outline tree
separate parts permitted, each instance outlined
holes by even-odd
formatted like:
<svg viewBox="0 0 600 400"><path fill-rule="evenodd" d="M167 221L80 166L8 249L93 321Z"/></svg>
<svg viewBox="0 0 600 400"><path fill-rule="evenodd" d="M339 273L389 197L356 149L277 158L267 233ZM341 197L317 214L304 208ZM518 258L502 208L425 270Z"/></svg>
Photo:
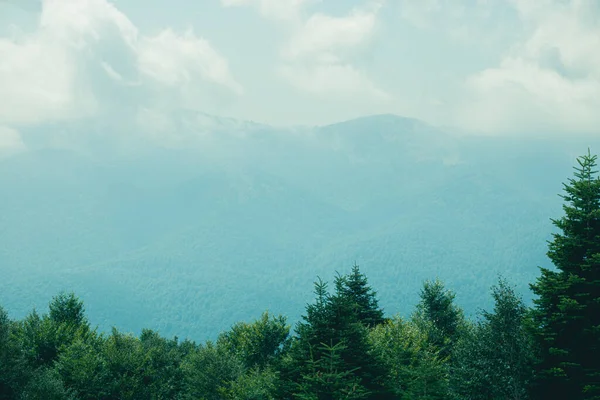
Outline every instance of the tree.
<svg viewBox="0 0 600 400"><path fill-rule="evenodd" d="M446 289L441 281L436 280L434 281L425 281L420 294L421 299L417 306L417 310L413 318L418 327L426 332L430 343L434 345L439 351L439 355L443 358L450 357L452 350L460 335L460 329L464 321L464 317L461 309L454 304L454 293Z"/></svg>
<svg viewBox="0 0 600 400"><path fill-rule="evenodd" d="M11 399L16 398L17 394L28 380L30 375L28 366L20 348L13 336L13 322L9 319L7 314L4 309L0 306L0 400Z"/></svg>
<svg viewBox="0 0 600 400"><path fill-rule="evenodd" d="M368 281L366 276L360 272L358 265L354 265L350 274L343 279L343 285L340 289L343 296L349 299L355 304L356 310L359 320L366 326L370 328L380 324L385 321L383 310L379 308L376 292L368 285Z"/></svg>
<svg viewBox="0 0 600 400"><path fill-rule="evenodd" d="M369 335L374 351L379 357L386 370L387 385L396 396L401 399L448 399L447 365L445 361L440 358L439 351L428 340L427 334L416 326L413 321L404 321L401 317L396 317L378 326L371 330Z"/></svg>
<svg viewBox="0 0 600 400"><path fill-rule="evenodd" d="M275 395L277 388L278 376L277 372L270 367L264 369L254 368L249 370L244 374L240 375L236 380L230 381L228 387L222 388L220 392L224 399L231 400L274 400L278 398Z"/></svg>
<svg viewBox="0 0 600 400"><path fill-rule="evenodd" d="M244 373L244 366L241 360L222 346L216 345L208 341L205 345L192 352L186 356L182 363L182 369L186 387L186 398L193 399L216 400L220 400L224 397L234 381L238 380Z"/></svg>
<svg viewBox="0 0 600 400"><path fill-rule="evenodd" d="M44 367L42 367L36 370L21 394L20 399L25 400L76 400L76 398L71 391L66 388L65 387L58 373L55 369Z"/></svg>
<svg viewBox="0 0 600 400"><path fill-rule="evenodd" d="M291 394L307 396L309 392L317 398L327 398L326 393L332 388L341 393L347 390L354 395L366 396L369 392L369 398L384 398L385 389L383 383L384 369L372 351L368 337L368 327L361 321L360 316L363 309L358 305L347 285L347 277L338 275L335 281L335 290L333 294L328 293L327 284L319 279L315 284L316 301L306 307L306 313L296 327L296 337L292 344L288 357L283 367L283 374L289 383L287 395ZM315 383L314 378L328 376L329 382L324 386ZM364 282L367 294L374 293ZM341 379L337 383L329 380L337 378ZM335 369L330 365L335 359Z"/></svg>
<svg viewBox="0 0 600 400"><path fill-rule="evenodd" d="M452 385L459 398L480 399L503 399L521 400L527 398L527 390L533 373L533 350L531 337L527 329L527 308L521 299L503 278L491 289L495 304L492 312L482 311L480 321L465 332L455 348L452 372Z"/></svg>
<svg viewBox="0 0 600 400"><path fill-rule="evenodd" d="M49 314L40 315L34 310L23 320L17 324L15 335L18 339L23 350L27 356L30 363L36 366L50 366L58 357L61 349L67 347L76 339L91 334L90 326L84 313L83 302L72 293L61 293L51 299L49 306Z"/></svg>
<svg viewBox="0 0 600 400"><path fill-rule="evenodd" d="M555 270L541 268L541 275L531 287L536 297L533 315L535 339L541 351L534 388L536 398L600 399L600 180L595 169L597 157L591 155L588 149L588 154L577 159L574 176L564 185L563 208L565 215L552 221L559 231L553 235L553 239L549 244L548 256L556 268Z"/></svg>
<svg viewBox="0 0 600 400"><path fill-rule="evenodd" d="M302 380L298 385L299 389L294 397L303 400L359 400L368 399L370 394L368 390L361 384L361 379L353 373L360 368L349 369L345 364L341 356L342 352L347 349L343 342L339 342L334 345L321 344L318 348L321 354L320 359L315 359L311 354L311 358L306 360L307 370L302 376Z"/></svg>
<svg viewBox="0 0 600 400"><path fill-rule="evenodd" d="M85 310L83 302L72 293L61 292L53 298L49 305L49 316L52 321L58 324L71 324L76 326L87 325L87 319L85 315Z"/></svg>
<svg viewBox="0 0 600 400"><path fill-rule="evenodd" d="M240 358L248 369L256 367L260 369L264 368L274 361L278 360L286 346L288 340L290 328L287 324L285 316L270 316L268 312L264 312L260 319L250 323L236 323L231 330L220 335L218 341L219 345L223 346Z"/></svg>

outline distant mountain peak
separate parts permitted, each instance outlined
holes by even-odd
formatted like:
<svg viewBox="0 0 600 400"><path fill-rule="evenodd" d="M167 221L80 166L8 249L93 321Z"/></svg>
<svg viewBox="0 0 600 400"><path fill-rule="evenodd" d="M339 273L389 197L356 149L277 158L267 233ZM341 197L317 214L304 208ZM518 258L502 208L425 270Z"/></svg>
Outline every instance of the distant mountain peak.
<svg viewBox="0 0 600 400"><path fill-rule="evenodd" d="M413 130L431 130L435 128L420 120L414 118L406 117L394 114L377 114L364 116L323 126L324 129L351 126L358 128L368 127L382 128L382 127L406 130L406 129Z"/></svg>

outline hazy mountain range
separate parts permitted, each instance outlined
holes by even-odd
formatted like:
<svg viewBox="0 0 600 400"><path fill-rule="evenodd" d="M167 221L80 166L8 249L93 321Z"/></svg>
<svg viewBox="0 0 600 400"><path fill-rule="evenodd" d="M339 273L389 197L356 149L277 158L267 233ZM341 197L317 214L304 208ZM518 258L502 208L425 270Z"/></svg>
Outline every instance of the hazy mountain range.
<svg viewBox="0 0 600 400"><path fill-rule="evenodd" d="M387 314L411 312L423 279L442 278L457 294L457 300L469 314L490 304L487 289L501 272L529 299L528 285L538 274L537 265L548 266L545 243L553 231L550 218L561 216L561 183L570 177L576 156L600 148L600 141L459 136L415 120L389 115L372 116L321 127L280 128L183 111L170 118L140 113L136 121L118 121L108 124L75 121L21 131L26 150L0 157L0 303L18 317L35 307L42 311L50 297L62 289L73 290L84 299L92 322L105 329L112 325L138 333L142 327L157 328L164 334L208 339L237 321L253 319L266 309L297 320L312 297L312 283L318 275L330 281L336 271L347 272L356 261L374 285Z"/></svg>

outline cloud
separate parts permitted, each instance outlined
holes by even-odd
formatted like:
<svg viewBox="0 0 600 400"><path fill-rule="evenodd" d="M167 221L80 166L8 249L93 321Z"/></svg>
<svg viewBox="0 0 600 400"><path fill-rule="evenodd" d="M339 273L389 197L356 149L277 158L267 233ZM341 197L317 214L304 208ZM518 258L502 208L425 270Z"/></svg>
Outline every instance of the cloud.
<svg viewBox="0 0 600 400"><path fill-rule="evenodd" d="M370 3L365 7L352 9L346 16L333 16L318 12L305 15L307 7L318 2L314 0L220 0L225 7L240 6L251 6L257 8L262 16L276 22L286 22L281 27L286 37L280 53L279 62L275 68L277 75L299 92L303 92L316 96L342 99L349 95L360 95L369 99L386 100L390 97L372 82L364 71L359 69L354 61L369 44L375 31L377 13L383 3L378 1Z"/></svg>
<svg viewBox="0 0 600 400"><path fill-rule="evenodd" d="M0 86L4 90L0 101L0 123L13 126L33 124L75 118L82 118L120 110L135 109L149 102L155 107L161 104L172 106L207 105L213 97L222 98L240 95L244 90L230 72L227 60L216 51L206 39L197 36L191 29L181 35L168 28L153 36L144 35L116 6L105 0L44 0L38 25L33 32L22 33L18 37L0 38Z"/></svg>
<svg viewBox="0 0 600 400"><path fill-rule="evenodd" d="M319 0L220 0L224 7L249 6L256 7L263 16L270 19L288 21L300 18L303 8L311 4L319 2Z"/></svg>
<svg viewBox="0 0 600 400"><path fill-rule="evenodd" d="M445 0L399 0L399 16L401 21L423 31L433 32L442 35L442 40L449 40L456 43L479 47L497 46L508 36L514 35L515 31L514 19L510 17L517 13L508 4L506 0L465 0L460 2Z"/></svg>
<svg viewBox="0 0 600 400"><path fill-rule="evenodd" d="M548 132L598 133L600 129L600 43L600 4L594 0L574 0L570 1L546 0L514 0L513 2L525 30L525 36L511 47L497 66L485 69L468 77L466 81L466 97L464 103L457 113L458 122L469 129L493 133L510 131L541 130Z"/></svg>
<svg viewBox="0 0 600 400"><path fill-rule="evenodd" d="M347 51L363 44L369 39L374 29L377 15L372 11L353 10L347 17L334 17L318 13L313 14L292 36L283 52L285 58L291 60L307 57L313 57L322 62L337 61L339 52Z"/></svg>
<svg viewBox="0 0 600 400"><path fill-rule="evenodd" d="M354 62L369 45L374 35L380 3L376 3L367 8L355 8L345 16L337 17L316 13L309 17L292 35L282 51L282 62L278 68L279 74L297 89L321 96L338 98L353 95L361 95L370 99L385 100L389 99L389 95L375 85L364 71L360 70Z"/></svg>

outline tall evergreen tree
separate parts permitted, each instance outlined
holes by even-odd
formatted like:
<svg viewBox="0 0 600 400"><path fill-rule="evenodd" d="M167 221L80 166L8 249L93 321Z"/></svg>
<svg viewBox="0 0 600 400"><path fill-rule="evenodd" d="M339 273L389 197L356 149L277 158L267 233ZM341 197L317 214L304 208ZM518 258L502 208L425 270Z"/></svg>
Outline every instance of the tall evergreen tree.
<svg viewBox="0 0 600 400"><path fill-rule="evenodd" d="M383 311L379 306L376 291L371 288L368 283L367 277L361 273L358 265L354 265L351 272L343 280L343 284L340 289L341 293L347 298L355 304L357 314L360 321L366 326L370 328L384 322L385 320Z"/></svg>
<svg viewBox="0 0 600 400"><path fill-rule="evenodd" d="M600 399L600 180L595 169L597 157L591 155L588 149L588 154L577 159L574 176L564 186L564 217L551 221L559 230L549 244L548 256L557 270L541 268L541 275L531 287L536 296L533 316L535 324L535 336L540 349L540 360L534 389L535 397L541 399L555 398L574 399Z"/></svg>
<svg viewBox="0 0 600 400"><path fill-rule="evenodd" d="M284 366L283 374L288 382L288 394L301 395L305 397L310 394L319 399L329 398L330 390L340 393L352 393L352 396L368 396L365 398L384 398L383 369L381 364L373 354L368 337L368 328L360 319L360 309L347 286L347 277L337 275L335 282L335 289L333 294L328 293L326 284L320 280L315 284L316 301L306 307L306 314L296 328L296 337L292 344L287 362ZM366 294L372 293L365 280Z"/></svg>

